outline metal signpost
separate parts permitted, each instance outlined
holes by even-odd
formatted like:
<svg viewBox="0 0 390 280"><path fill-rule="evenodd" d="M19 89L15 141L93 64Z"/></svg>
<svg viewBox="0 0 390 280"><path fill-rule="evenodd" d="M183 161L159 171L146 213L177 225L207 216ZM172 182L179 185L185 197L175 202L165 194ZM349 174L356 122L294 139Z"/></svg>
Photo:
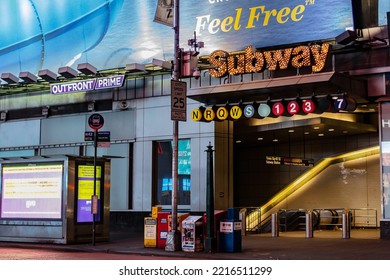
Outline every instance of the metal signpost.
<svg viewBox="0 0 390 280"><path fill-rule="evenodd" d="M96 226L95 224L96 220L96 216L98 213L98 198L96 194L96 170L97 150L98 130L103 127L104 123L104 118L99 114L94 113L96 114L93 114L89 117L88 122L89 126L94 130L94 175L93 194L91 198L92 205L91 207L91 211L93 215L92 241L92 245L95 245L95 232Z"/></svg>
<svg viewBox="0 0 390 280"><path fill-rule="evenodd" d="M180 244L181 234L177 230L177 203L178 181L178 135L179 127L177 119L173 119L173 145L172 180L172 219L171 232L168 232L165 250L168 251L178 251L180 248ZM172 83L175 84L179 80L180 72L179 64L180 62L179 56L180 52L179 35L179 12L180 2L179 0L175 0L174 4L174 63ZM173 91L171 88L171 94ZM171 107L174 105L172 103Z"/></svg>
<svg viewBox="0 0 390 280"><path fill-rule="evenodd" d="M171 120L178 121L186 121L187 111L186 97L187 87L186 82L185 82L173 80L171 82Z"/></svg>

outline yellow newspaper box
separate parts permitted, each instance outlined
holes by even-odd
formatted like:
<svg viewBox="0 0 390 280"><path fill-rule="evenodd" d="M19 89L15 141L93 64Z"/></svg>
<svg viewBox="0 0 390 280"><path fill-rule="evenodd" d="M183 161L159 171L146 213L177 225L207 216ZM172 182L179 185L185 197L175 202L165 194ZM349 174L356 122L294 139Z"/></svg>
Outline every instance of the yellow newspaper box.
<svg viewBox="0 0 390 280"><path fill-rule="evenodd" d="M162 207L160 206L153 206L152 209L152 218L156 218L157 220L158 213L162 211Z"/></svg>
<svg viewBox="0 0 390 280"><path fill-rule="evenodd" d="M156 248L157 246L157 219L155 218L147 217L145 218L144 219L144 247Z"/></svg>

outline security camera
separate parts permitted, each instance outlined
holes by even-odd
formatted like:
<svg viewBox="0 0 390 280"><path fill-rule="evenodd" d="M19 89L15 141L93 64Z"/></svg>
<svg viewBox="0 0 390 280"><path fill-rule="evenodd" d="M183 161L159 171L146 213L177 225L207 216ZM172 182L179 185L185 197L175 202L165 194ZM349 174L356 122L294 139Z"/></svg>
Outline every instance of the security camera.
<svg viewBox="0 0 390 280"><path fill-rule="evenodd" d="M200 72L199 68L195 68L192 75L195 79L199 79L201 75L201 70Z"/></svg>

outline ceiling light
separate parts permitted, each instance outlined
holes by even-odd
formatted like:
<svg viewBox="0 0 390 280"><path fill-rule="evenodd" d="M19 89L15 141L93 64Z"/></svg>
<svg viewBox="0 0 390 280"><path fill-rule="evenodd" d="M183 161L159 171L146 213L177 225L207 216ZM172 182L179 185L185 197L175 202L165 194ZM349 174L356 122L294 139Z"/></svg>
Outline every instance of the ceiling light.
<svg viewBox="0 0 390 280"><path fill-rule="evenodd" d="M141 72L145 71L145 65L136 63L131 63L133 64L127 64L125 68L126 71L132 73L137 72Z"/></svg>
<svg viewBox="0 0 390 280"><path fill-rule="evenodd" d="M351 30L347 30L335 37L335 39L337 43L342 45L346 45L356 40L357 39L357 35L355 31Z"/></svg>
<svg viewBox="0 0 390 280"><path fill-rule="evenodd" d="M80 63L82 64L78 64L77 70L86 75L96 75L97 71L97 68L92 65L88 63Z"/></svg>
<svg viewBox="0 0 390 280"><path fill-rule="evenodd" d="M154 66L158 66L164 69L170 70L171 68L172 70L172 62L170 61L165 61L153 58L152 63Z"/></svg>
<svg viewBox="0 0 390 280"><path fill-rule="evenodd" d="M26 83L37 83L37 76L27 71L23 71L25 72L20 72L19 74L19 78L20 78Z"/></svg>
<svg viewBox="0 0 390 280"><path fill-rule="evenodd" d="M58 73L62 76L68 79L70 79L76 77L78 75L77 71L71 68L72 67L65 66L63 67L61 67L58 69Z"/></svg>
<svg viewBox="0 0 390 280"><path fill-rule="evenodd" d="M11 73L2 73L1 75L1 79L5 81L9 84L19 83L18 82L19 80L20 79Z"/></svg>
<svg viewBox="0 0 390 280"><path fill-rule="evenodd" d="M49 81L48 82L57 80L57 75L53 72L47 69L43 69L38 72L38 76L45 80L45 81Z"/></svg>
<svg viewBox="0 0 390 280"><path fill-rule="evenodd" d="M261 141L265 139L262 137L257 138L258 141Z"/></svg>
<svg viewBox="0 0 390 280"><path fill-rule="evenodd" d="M0 120L2 121L6 121L7 117L7 113L8 112L4 111L0 113Z"/></svg>

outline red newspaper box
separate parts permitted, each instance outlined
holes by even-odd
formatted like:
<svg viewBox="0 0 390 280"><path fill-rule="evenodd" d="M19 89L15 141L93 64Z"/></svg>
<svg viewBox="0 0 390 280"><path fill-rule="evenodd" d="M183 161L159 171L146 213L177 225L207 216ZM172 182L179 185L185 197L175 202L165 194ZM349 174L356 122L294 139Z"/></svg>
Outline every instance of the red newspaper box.
<svg viewBox="0 0 390 280"><path fill-rule="evenodd" d="M157 232L158 230L157 237L157 247L161 249L165 249L166 242L167 236L169 229L169 222L168 218L171 213L169 212L158 212L157 217Z"/></svg>

